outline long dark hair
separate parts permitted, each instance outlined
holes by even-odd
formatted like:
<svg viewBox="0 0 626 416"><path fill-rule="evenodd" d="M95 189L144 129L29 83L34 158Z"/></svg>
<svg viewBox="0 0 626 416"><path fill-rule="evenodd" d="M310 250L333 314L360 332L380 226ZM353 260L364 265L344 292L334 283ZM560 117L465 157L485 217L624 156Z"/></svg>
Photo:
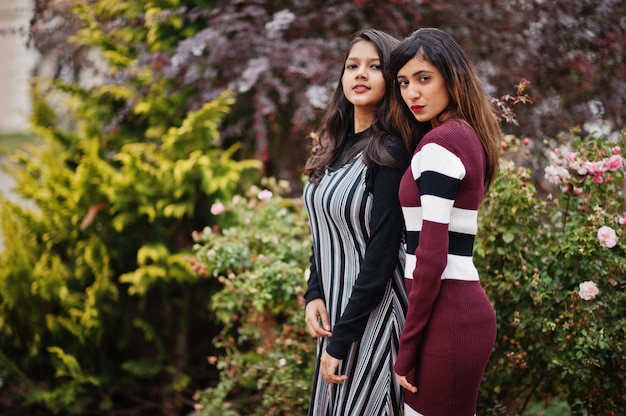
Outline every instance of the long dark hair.
<svg viewBox="0 0 626 416"><path fill-rule="evenodd" d="M341 79L345 70L345 62L353 46L360 41L371 42L375 47L379 56L385 82L386 91L384 97L379 104L371 127L372 131L370 138L355 146L345 158L346 160L362 151L364 163L369 167L375 165L397 167L399 163L393 157L389 150L392 144L392 136L400 137L399 132L394 128L389 108L389 94L391 86L391 79L387 70L390 55L393 48L399 44L399 40L382 31L370 28L359 31L351 40L342 63L344 68L334 91L331 97L318 133L319 149L308 159L303 172L308 175L310 182L318 184L325 171L341 154L348 136L352 132L354 120L354 106L346 99L343 89Z"/></svg>
<svg viewBox="0 0 626 416"><path fill-rule="evenodd" d="M482 84L475 68L462 49L448 33L436 28L423 28L414 32L402 41L398 47L392 52L389 64L392 86L390 109L397 128L404 139L416 146L425 133L425 126L431 123L421 123L417 121L402 98L397 77L398 72L411 58L418 57L429 62L438 69L443 78L450 97L450 103L438 118L440 122L453 118L466 121L476 132L486 155L487 163L485 186L489 187L498 172L500 150L500 142L502 134L495 110Z"/></svg>

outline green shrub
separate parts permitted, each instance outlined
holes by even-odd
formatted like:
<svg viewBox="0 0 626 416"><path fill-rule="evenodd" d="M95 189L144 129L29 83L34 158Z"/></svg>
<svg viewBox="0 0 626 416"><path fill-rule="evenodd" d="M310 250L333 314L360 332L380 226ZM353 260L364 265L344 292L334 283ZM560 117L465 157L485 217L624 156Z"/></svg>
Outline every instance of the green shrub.
<svg viewBox="0 0 626 416"><path fill-rule="evenodd" d="M0 197L0 222L5 248L0 254L0 369L9 372L3 392L12 391L18 402L35 402L55 414L113 413L116 409L133 408L165 415L177 415L193 392L211 378L208 365L200 366L197 361L214 349L209 339L199 344L190 340L193 330L204 329L217 333L216 324L204 307L217 286L195 275L186 260L192 246L191 231L207 223L210 201L235 195L239 187L258 178L258 161L234 161L235 146L223 151L218 145L217 126L233 102L227 92L186 115L178 125L168 128L162 136L151 139L130 134L106 134L99 130L101 119L93 114L111 114L110 89L93 87L89 92L60 82L55 87L67 89L67 99L83 103L75 108L71 127L61 122L44 96L36 98L34 124L46 142L35 149L10 152L6 168L15 178L16 194L29 204L25 206ZM119 87L119 95L131 94L132 86Z"/></svg>
<svg viewBox="0 0 626 416"><path fill-rule="evenodd" d="M214 343L224 351L221 355L209 358L219 369L221 375L218 385L197 393L197 415L292 415L304 413L307 408L316 344L306 330L303 317L304 301L302 296L306 286L305 276L311 244L306 216L300 199L287 199L280 196L287 186L268 179L263 190L253 186L245 196L237 196L226 204L216 203L212 211L223 219L220 226L194 233L196 254L190 261L199 275L218 279L224 288L212 297L210 306L223 326Z"/></svg>

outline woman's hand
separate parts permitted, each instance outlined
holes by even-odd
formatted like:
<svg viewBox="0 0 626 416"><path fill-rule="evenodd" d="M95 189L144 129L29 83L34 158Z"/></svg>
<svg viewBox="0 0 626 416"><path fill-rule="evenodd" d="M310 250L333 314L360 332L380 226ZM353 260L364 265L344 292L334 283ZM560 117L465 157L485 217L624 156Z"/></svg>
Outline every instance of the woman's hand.
<svg viewBox="0 0 626 416"><path fill-rule="evenodd" d="M305 321L311 336L316 338L321 337L329 337L332 335L326 307L323 299L319 298L311 301L306 305L305 314ZM320 369L322 377L330 384L342 384L348 377L344 375L340 376L336 374L338 369L340 360L333 357L324 350L321 358Z"/></svg>
<svg viewBox="0 0 626 416"><path fill-rule="evenodd" d="M400 386L413 393L416 393L418 389L410 383L408 381L406 376L400 376L396 374L396 376L399 382Z"/></svg>
<svg viewBox="0 0 626 416"><path fill-rule="evenodd" d="M340 360L333 357L325 351L324 351L321 358L321 374L328 384L341 384L347 379L346 375L336 375Z"/></svg>
<svg viewBox="0 0 626 416"><path fill-rule="evenodd" d="M321 337L330 337L332 334L330 330L331 328L326 307L323 299L319 298L311 301L306 305L305 314L305 321L311 336L316 338Z"/></svg>

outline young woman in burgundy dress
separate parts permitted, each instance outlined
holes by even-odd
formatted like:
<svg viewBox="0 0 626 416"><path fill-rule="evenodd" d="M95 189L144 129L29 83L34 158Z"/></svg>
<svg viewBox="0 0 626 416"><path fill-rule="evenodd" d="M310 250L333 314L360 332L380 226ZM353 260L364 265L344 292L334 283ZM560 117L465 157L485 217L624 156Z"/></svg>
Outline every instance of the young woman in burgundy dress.
<svg viewBox="0 0 626 416"><path fill-rule="evenodd" d="M405 416L474 416L480 383L494 345L496 334L496 318L494 310L481 285L473 259L473 245L477 230L477 213L486 190L493 181L498 169L501 132L495 112L474 68L464 52L449 34L437 29L425 28L415 31L395 48L390 59L390 70L393 82L391 109L397 126L406 140L418 143L409 166L401 181L399 192L407 236L407 256L404 276L409 299L409 305L395 368L400 383L405 389ZM421 133L425 124L430 130L425 134Z"/></svg>

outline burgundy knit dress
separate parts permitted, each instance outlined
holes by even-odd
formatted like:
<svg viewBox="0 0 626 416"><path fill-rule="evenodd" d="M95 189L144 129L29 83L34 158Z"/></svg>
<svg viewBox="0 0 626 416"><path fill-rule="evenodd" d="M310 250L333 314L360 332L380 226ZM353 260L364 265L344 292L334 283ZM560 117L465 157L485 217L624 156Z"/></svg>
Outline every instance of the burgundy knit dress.
<svg viewBox="0 0 626 416"><path fill-rule="evenodd" d="M407 255L405 273L405 281L409 298L409 305L395 368L397 374L406 376L419 390L415 393L405 391L405 416L474 416L480 382L494 345L496 334L496 319L494 310L482 287L472 258L474 241L477 231L477 214L484 195L485 156L480 142L474 130L466 122L451 120L436 127L422 139L412 158L411 165L401 180L399 194L407 231Z"/></svg>

